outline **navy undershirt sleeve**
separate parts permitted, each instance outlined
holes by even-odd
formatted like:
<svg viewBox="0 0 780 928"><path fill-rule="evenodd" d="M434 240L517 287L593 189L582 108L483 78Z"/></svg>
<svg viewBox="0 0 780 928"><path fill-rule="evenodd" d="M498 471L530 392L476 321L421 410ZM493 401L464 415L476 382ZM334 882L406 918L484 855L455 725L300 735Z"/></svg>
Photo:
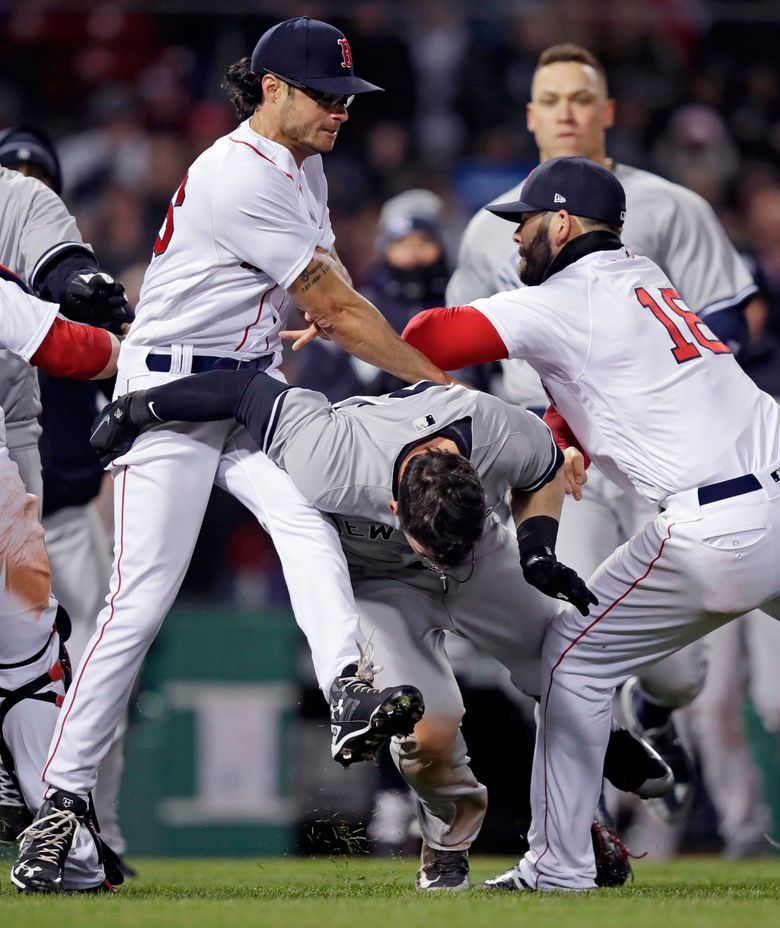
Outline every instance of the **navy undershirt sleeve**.
<svg viewBox="0 0 780 928"><path fill-rule="evenodd" d="M209 421L234 418L245 426L257 443L261 446L277 397L292 387L261 372L254 370L223 371L217 370L184 378L144 391L144 404L159 421Z"/></svg>

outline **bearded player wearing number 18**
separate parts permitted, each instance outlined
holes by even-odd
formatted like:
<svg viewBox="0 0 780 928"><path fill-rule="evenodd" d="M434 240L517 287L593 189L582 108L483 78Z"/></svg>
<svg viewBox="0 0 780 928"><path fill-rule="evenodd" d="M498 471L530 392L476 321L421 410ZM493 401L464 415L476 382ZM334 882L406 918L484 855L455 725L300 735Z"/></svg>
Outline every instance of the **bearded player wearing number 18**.
<svg viewBox="0 0 780 928"><path fill-rule="evenodd" d="M216 368L263 370L280 379L281 334L292 301L343 348L403 379L448 382L446 375L401 340L374 307L353 290L334 252L321 154L332 149L353 95L381 90L354 75L349 43L339 29L303 16L276 25L261 37L251 57L231 66L226 79L234 101L248 118L196 159L171 204L144 281L135 322L120 354L117 393L154 386L180 376ZM334 527L301 496L288 477L259 452L243 427L224 421L199 424L167 423L147 433L115 466L115 565L108 600L64 704L43 776L50 790L40 816L49 806L74 812L61 829L21 848L18 866L31 861L41 869L32 890L48 892L57 881L62 849L68 846L144 656L174 598L185 574L213 483L221 486L249 507L269 533L282 561L296 619L308 637L320 686L332 702L333 754L347 763L359 759L393 734L411 730L423 707L419 692L408 686L380 692L371 687L371 668L361 658L363 641L345 562Z"/></svg>
<svg viewBox="0 0 780 928"><path fill-rule="evenodd" d="M758 606L780 619L780 410L741 370L729 350L684 303L658 265L627 250L619 239L626 206L623 188L611 172L582 157L550 159L535 170L524 186L521 200L490 207L497 215L520 224L514 236L522 254L521 279L526 287L475 301L471 306L430 310L411 321L404 336L447 369L509 357L526 359L536 369L551 399L597 467L620 486L659 507L659 514L598 568L588 583L600 604L588 618L565 606L550 624L543 648L542 695L532 778L532 822L528 851L517 867L487 884L514 889L591 889L595 870L589 829L599 792L598 778L610 729L614 689L645 665L664 658L716 628Z"/></svg>

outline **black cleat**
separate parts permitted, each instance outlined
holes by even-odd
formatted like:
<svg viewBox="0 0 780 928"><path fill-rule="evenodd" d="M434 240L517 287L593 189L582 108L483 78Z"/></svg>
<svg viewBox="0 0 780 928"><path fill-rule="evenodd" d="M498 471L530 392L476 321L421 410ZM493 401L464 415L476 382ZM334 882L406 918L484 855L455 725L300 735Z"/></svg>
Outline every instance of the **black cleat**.
<svg viewBox="0 0 780 928"><path fill-rule="evenodd" d="M393 736L411 734L415 725L423 717L424 703L420 690L410 685L400 685L379 690L373 687L373 673L354 664L345 668L341 676L334 681L330 694L330 707L333 759L346 766L358 761L373 759L378 749Z"/></svg>
<svg viewBox="0 0 780 928"><path fill-rule="evenodd" d="M430 891L446 891L455 892L469 889L470 883L470 876L468 850L446 851L435 849L423 844L422 848L420 868L417 873L415 885L417 890Z"/></svg>
<svg viewBox="0 0 780 928"><path fill-rule="evenodd" d="M695 778L694 767L678 735L672 715L661 725L654 725L646 717L648 704L641 691L638 677L632 677L624 684L621 694L621 707L627 723L632 732L650 745L671 769L674 779L672 787L661 796L646 799L646 807L659 819L667 823L676 823L685 819L690 811L694 799Z"/></svg>
<svg viewBox="0 0 780 928"><path fill-rule="evenodd" d="M605 757L603 776L619 790L635 794L644 799L665 796L674 786L675 779L671 768L650 744L642 737L624 728L616 728L611 733Z"/></svg>
<svg viewBox="0 0 780 928"><path fill-rule="evenodd" d="M87 801L74 794L58 789L42 805L30 826L19 835L20 849L11 871L11 880L20 891L31 893L62 893L63 871L68 854L82 827L88 808Z"/></svg>

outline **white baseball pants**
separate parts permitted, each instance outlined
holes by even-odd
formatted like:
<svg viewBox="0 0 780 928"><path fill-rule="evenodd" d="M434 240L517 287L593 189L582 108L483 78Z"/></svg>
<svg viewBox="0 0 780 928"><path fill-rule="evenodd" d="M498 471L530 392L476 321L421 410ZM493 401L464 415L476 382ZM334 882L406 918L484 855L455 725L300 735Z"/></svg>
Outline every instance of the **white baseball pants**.
<svg viewBox="0 0 780 928"><path fill-rule="evenodd" d="M43 777L49 786L83 794L91 789L125 708L134 681L148 649L173 602L186 572L213 484L218 483L247 506L270 535L281 559L297 622L307 636L320 686L326 693L335 676L359 657L357 643L363 640L346 567L336 531L299 493L288 476L258 451L250 436L231 421L191 424L168 424L144 433L115 466L115 534L114 567L107 604L98 618L97 628L76 671L55 732ZM171 379L169 374L148 374L142 353L128 355L117 393L153 386Z"/></svg>
<svg viewBox="0 0 780 928"><path fill-rule="evenodd" d="M592 578L591 586L600 603L587 618L567 606L553 620L544 641L542 665L542 699L532 778L532 826L529 835L530 850L519 864L524 880L535 889L588 889L594 886L595 869L589 829L598 798L601 769L610 729L612 698L616 687L646 664L664 658L721 625L757 606L780 619L780 486L767 472L757 474L763 489L701 506L694 490L671 497L668 508L608 558Z"/></svg>

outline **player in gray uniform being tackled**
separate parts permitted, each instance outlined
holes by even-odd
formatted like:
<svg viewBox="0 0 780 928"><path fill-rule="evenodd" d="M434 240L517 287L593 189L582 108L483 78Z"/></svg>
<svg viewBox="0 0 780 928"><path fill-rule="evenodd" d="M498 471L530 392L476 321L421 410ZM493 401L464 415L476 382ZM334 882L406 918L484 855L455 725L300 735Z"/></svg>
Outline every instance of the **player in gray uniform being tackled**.
<svg viewBox="0 0 780 928"><path fill-rule="evenodd" d="M243 423L270 459L286 470L306 499L329 516L338 529L348 562L359 611L383 657L385 680L407 680L422 691L427 712L412 736L395 739L390 746L399 769L415 792L424 844L418 889L464 889L469 885L468 848L477 835L486 810L487 792L471 772L460 725L464 706L444 649L444 629L455 632L492 654L510 670L515 686L532 695L539 694L539 659L546 628L563 600L571 602L585 615L594 599L579 576L555 558L555 541L564 485L563 457L545 423L531 413L459 385L441 386L426 381L382 397L356 397L332 406L323 394L287 385L256 371L215 371L126 395L108 406L98 419L91 443L105 460L119 464L142 428L166 429L168 422L234 418ZM671 773L662 760L618 730L604 772L619 787L655 796L671 786ZM630 871L623 847L611 831L593 826L603 885L622 883ZM518 538L491 511L510 489ZM349 703L345 703L343 726L349 721Z"/></svg>

